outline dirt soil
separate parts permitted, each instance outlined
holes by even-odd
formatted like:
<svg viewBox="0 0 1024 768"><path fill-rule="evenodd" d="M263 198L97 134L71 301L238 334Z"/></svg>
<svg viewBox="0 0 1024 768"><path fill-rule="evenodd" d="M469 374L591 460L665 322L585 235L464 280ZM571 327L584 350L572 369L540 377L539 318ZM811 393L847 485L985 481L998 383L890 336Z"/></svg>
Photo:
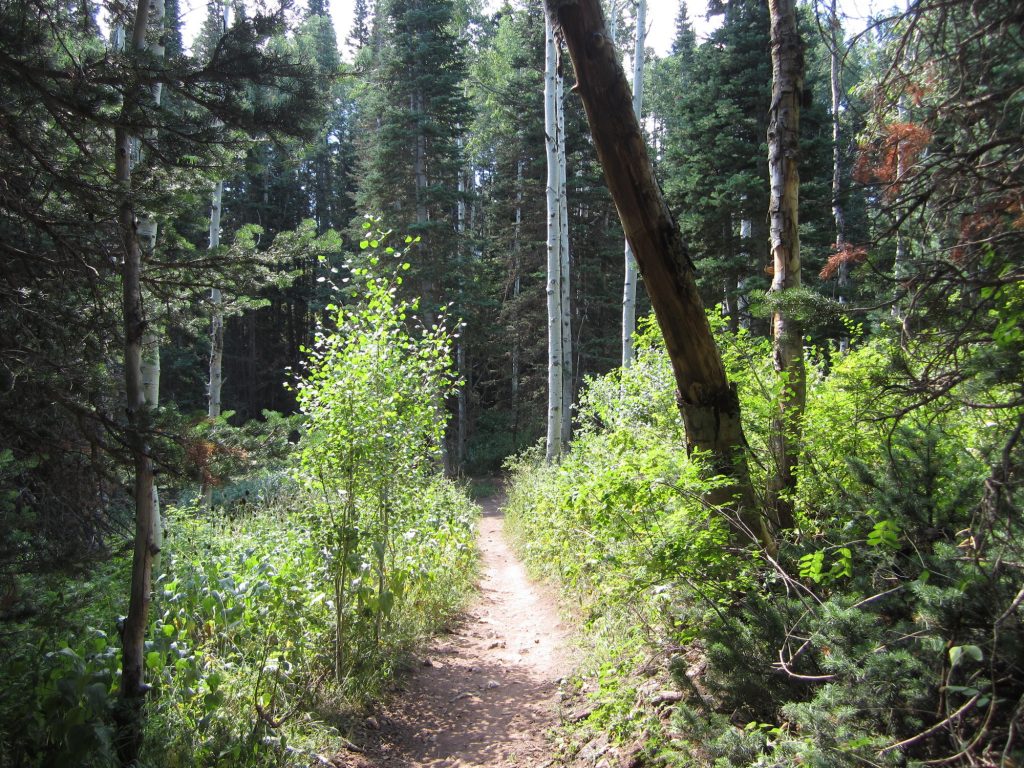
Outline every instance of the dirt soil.
<svg viewBox="0 0 1024 768"><path fill-rule="evenodd" d="M562 623L554 598L528 579L522 564L511 551L502 531L504 497L496 496L483 501L484 512L479 527L481 578L478 597L449 633L436 638L421 658L421 664L377 714L367 718L367 727L373 735L364 756L351 755L345 764L371 768L441 767L542 768L554 763L546 732L558 723L561 680L570 673L571 661L566 645L569 628Z"/></svg>

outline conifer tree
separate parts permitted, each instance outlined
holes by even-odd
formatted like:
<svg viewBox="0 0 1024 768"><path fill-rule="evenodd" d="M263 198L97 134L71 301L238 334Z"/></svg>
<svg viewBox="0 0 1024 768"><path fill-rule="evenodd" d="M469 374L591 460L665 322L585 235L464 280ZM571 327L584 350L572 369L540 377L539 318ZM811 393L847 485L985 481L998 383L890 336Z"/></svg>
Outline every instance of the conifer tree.
<svg viewBox="0 0 1024 768"><path fill-rule="evenodd" d="M462 47L452 29L454 7L451 0L389 0L378 5L374 33L382 42L362 91L361 111L373 125L360 152L362 165L356 200L359 211L377 216L391 230L422 239L410 255L412 266L406 284L423 298L423 311L429 321L439 305L455 299L454 275L448 267L459 247L456 236L456 210L460 196L458 179L462 166L460 144L469 121L469 106L464 87L466 67Z"/></svg>
<svg viewBox="0 0 1024 768"><path fill-rule="evenodd" d="M491 462L526 445L543 432L546 409L546 335L535 331L545 325L545 166L543 113L544 23L539 3L526 3L518 7L505 6L472 65L471 85L474 104L474 121L467 146L481 181L478 202L480 207L481 275L485 295L480 298L480 316L471 312L467 318L471 332L466 334L469 353L480 372L472 376L477 414L475 435L470 438L470 460Z"/></svg>
<svg viewBox="0 0 1024 768"><path fill-rule="evenodd" d="M369 24L370 12L367 4L367 0L355 0L353 11L353 20L351 30L346 41L354 53L358 53L360 49L369 42Z"/></svg>
<svg viewBox="0 0 1024 768"><path fill-rule="evenodd" d="M767 261L767 192L764 182L767 172L764 144L771 82L767 10L759 0L734 0L722 9L724 21L705 43L694 48L695 36L687 19L680 13L671 61L672 76L659 80L662 88L655 104L666 124L662 165L665 193L671 207L680 212L680 225L686 239L692 244L702 295L709 304L722 302L734 323L739 323L738 297L757 286L750 278L762 275ZM751 221L750 238L742 238L741 222Z"/></svg>

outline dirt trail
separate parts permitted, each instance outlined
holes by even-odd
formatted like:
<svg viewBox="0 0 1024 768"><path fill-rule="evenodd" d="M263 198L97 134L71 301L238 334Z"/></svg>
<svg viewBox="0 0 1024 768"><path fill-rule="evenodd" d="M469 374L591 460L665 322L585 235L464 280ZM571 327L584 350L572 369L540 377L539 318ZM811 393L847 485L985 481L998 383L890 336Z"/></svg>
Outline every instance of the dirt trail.
<svg viewBox="0 0 1024 768"><path fill-rule="evenodd" d="M484 500L480 525L481 579L479 596L450 633L434 640L418 668L371 723L380 731L361 764L381 768L419 767L444 768L483 766L491 768L539 768L552 762L545 732L557 723L558 680L569 673L569 660L565 644L567 633L553 599L528 580L522 565L509 548L502 531L502 496Z"/></svg>

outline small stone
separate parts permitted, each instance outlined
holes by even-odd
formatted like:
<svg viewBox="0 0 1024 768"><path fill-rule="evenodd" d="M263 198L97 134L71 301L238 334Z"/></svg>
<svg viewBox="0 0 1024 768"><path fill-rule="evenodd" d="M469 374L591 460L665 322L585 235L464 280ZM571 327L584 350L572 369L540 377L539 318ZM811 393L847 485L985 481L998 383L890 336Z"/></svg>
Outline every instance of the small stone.
<svg viewBox="0 0 1024 768"><path fill-rule="evenodd" d="M488 680L485 686L485 690L492 690L500 687L500 683L494 680Z"/></svg>
<svg viewBox="0 0 1024 768"><path fill-rule="evenodd" d="M432 661L428 658L426 658L422 660L422 666L425 667L433 667L434 665Z"/></svg>
<svg viewBox="0 0 1024 768"><path fill-rule="evenodd" d="M371 715L364 720L366 727L371 730L376 731L380 729L380 724L376 717Z"/></svg>

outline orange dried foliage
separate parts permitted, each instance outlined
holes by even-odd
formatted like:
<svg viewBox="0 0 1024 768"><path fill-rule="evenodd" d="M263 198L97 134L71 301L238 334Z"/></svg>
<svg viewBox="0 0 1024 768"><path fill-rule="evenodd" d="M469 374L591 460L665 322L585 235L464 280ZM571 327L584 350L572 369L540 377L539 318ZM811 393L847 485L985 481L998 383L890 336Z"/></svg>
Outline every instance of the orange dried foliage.
<svg viewBox="0 0 1024 768"><path fill-rule="evenodd" d="M837 275L842 264L854 265L861 263L867 259L867 248L848 243L844 243L840 246L836 244L832 246L835 251L827 260L819 275L822 280L829 280Z"/></svg>
<svg viewBox="0 0 1024 768"><path fill-rule="evenodd" d="M204 484L216 486L220 484L221 479L214 475L212 469L213 462L218 455L230 457L238 461L244 461L248 458L248 454L243 448L225 445L207 440L197 439L186 443L185 452L188 463L194 468Z"/></svg>
<svg viewBox="0 0 1024 768"><path fill-rule="evenodd" d="M953 260L960 263L966 260L972 245L1009 228L1014 229L1024 228L1024 206L1019 198L1012 196L1005 196L980 207L974 212L962 216L958 241L951 254Z"/></svg>
<svg viewBox="0 0 1024 768"><path fill-rule="evenodd" d="M886 199L895 197L904 178L900 178L899 170L901 163L905 174L930 143L933 133L928 127L915 123L889 123L885 128L885 135L879 139L862 144L854 169L854 179L861 184L880 183L888 186L885 192Z"/></svg>
<svg viewBox="0 0 1024 768"><path fill-rule="evenodd" d="M205 440L191 440L186 444L185 449L186 456L189 464L197 469L202 479L203 483L208 484L212 483L214 479L210 469L210 464L217 447L215 443Z"/></svg>

